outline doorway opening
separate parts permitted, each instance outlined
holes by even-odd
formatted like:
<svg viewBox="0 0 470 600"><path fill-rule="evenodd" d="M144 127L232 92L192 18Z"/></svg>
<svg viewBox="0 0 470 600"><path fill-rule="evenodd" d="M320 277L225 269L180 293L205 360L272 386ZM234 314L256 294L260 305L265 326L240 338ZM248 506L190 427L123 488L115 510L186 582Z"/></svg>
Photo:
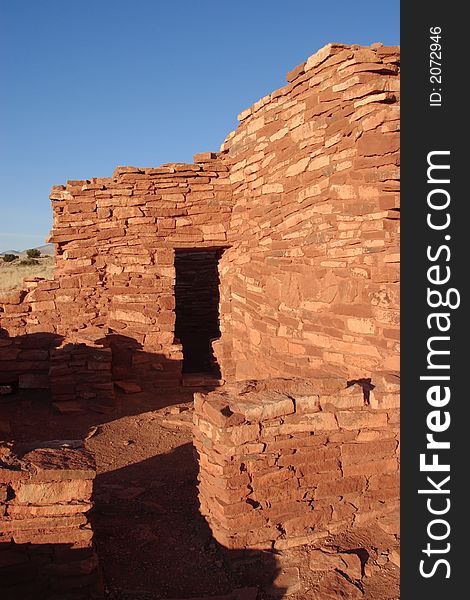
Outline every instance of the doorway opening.
<svg viewBox="0 0 470 600"><path fill-rule="evenodd" d="M225 248L214 248L210 249L175 249L175 258L176 281L175 286L176 313L175 336L183 346L183 373L207 373L219 378L220 371L212 352L211 340L215 339L220 337L219 319L219 285L218 262Z"/></svg>

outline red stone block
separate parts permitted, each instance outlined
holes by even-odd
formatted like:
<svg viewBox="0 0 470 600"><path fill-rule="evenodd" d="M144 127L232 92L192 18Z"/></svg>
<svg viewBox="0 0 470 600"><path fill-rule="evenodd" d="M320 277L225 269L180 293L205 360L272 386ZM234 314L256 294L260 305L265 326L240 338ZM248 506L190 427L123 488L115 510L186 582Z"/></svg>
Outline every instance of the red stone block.
<svg viewBox="0 0 470 600"><path fill-rule="evenodd" d="M260 492L264 487L265 492L263 493L268 493L269 486L274 486L294 478L294 473L286 469L278 469L261 475L257 475L253 477L253 484L255 491Z"/></svg>
<svg viewBox="0 0 470 600"><path fill-rule="evenodd" d="M306 63L304 62L293 69L287 73L286 78L286 79L289 83L293 81L303 74L304 72L304 68Z"/></svg>
<svg viewBox="0 0 470 600"><path fill-rule="evenodd" d="M15 503L23 504L27 503L40 505L63 502L70 502L77 500L90 499L92 488L92 484L90 480L84 480L76 479L78 480L36 483L29 483L25 482L15 486Z"/></svg>
<svg viewBox="0 0 470 600"><path fill-rule="evenodd" d="M355 463L366 462L370 460L376 460L389 457L394 455L398 445L395 439L381 439L377 441L341 444L341 460L343 465L347 465Z"/></svg>
<svg viewBox="0 0 470 600"><path fill-rule="evenodd" d="M360 411L354 411L341 411L337 413L338 423L341 428L350 429L375 428L387 427L387 417L386 413L382 412Z"/></svg>
<svg viewBox="0 0 470 600"><path fill-rule="evenodd" d="M359 154L368 156L375 155L381 155L391 153L399 150L400 144L399 135L394 133L385 134L376 132L367 132L362 135L358 142L358 150Z"/></svg>
<svg viewBox="0 0 470 600"><path fill-rule="evenodd" d="M26 373L22 373L19 377L19 389L48 389L50 386L50 382L48 374Z"/></svg>
<svg viewBox="0 0 470 600"><path fill-rule="evenodd" d="M350 477L343 477L343 478L333 482L320 482L315 493L315 498L327 498L335 496L344 496L352 493L363 492L366 487L366 479L361 476L352 476Z"/></svg>
<svg viewBox="0 0 470 600"><path fill-rule="evenodd" d="M203 153L198 153L193 155L193 161L196 163L203 163L211 161L217 158L217 154L212 152L201 152Z"/></svg>
<svg viewBox="0 0 470 600"><path fill-rule="evenodd" d="M295 517L284 522L282 526L287 536L292 536L305 534L309 533L312 529L317 529L326 526L330 520L331 516L331 509L323 508L310 510L305 514L301 516Z"/></svg>
<svg viewBox="0 0 470 600"><path fill-rule="evenodd" d="M6 468L0 467L0 484L8 484L12 482L18 482L28 476L23 469L23 471L18 468Z"/></svg>
<svg viewBox="0 0 470 600"><path fill-rule="evenodd" d="M241 414L232 411L227 400L222 397L218 398L211 397L210 400L206 401L202 409L204 415L216 426L222 428L227 428L240 425L245 421L245 417Z"/></svg>
<svg viewBox="0 0 470 600"><path fill-rule="evenodd" d="M368 477L382 473L392 473L398 471L398 462L396 458L387 458L385 459L366 462L355 463L347 465L343 465L342 470L345 477L357 475L364 475Z"/></svg>

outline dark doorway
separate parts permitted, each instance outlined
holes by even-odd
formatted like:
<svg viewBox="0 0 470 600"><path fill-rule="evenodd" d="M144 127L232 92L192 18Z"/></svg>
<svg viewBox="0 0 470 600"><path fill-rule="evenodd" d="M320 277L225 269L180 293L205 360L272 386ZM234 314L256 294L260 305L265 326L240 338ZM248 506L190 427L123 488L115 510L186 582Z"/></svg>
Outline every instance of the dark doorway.
<svg viewBox="0 0 470 600"><path fill-rule="evenodd" d="M176 312L175 337L180 341L183 347L183 373L209 373L220 378L220 372L212 353L211 340L220 337L219 320L219 285L218 262L224 250L223 248L198 250L194 249L176 249L175 256L176 282L175 286Z"/></svg>

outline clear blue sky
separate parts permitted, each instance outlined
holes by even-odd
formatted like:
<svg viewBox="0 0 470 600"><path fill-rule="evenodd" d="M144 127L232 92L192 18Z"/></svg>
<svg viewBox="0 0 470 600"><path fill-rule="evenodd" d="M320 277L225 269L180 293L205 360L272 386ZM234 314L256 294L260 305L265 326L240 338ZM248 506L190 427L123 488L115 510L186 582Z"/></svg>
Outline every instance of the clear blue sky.
<svg viewBox="0 0 470 600"><path fill-rule="evenodd" d="M284 85L286 73L328 42L369 44L378 41L392 45L399 43L399 0L321 0L182 0L178 2L145 0L0 0L0 250L23 249L43 244L51 226L50 187L68 180L110 176L117 165L154 166L171 161L191 162L194 152L217 151L227 134L235 128L237 114L268 93Z"/></svg>

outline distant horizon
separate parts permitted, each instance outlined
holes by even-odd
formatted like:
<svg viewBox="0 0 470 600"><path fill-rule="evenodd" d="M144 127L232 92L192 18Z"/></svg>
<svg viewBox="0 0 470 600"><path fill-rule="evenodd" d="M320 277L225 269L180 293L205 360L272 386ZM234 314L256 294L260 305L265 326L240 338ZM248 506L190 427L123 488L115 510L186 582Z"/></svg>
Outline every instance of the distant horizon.
<svg viewBox="0 0 470 600"><path fill-rule="evenodd" d="M25 233L24 237L31 240L30 243L22 242L18 243L15 248L14 244L9 245L8 236L4 236L0 231L0 238L1 242L0 249L0 253L4 253L9 251L16 252L23 252L29 249L38 248L51 245L51 244L45 241L48 237L49 234L45 235L43 239L41 236L37 236L37 241L33 241L35 236L29 236ZM22 249L18 249L19 246ZM21 236L16 236L21 238Z"/></svg>
<svg viewBox="0 0 470 600"><path fill-rule="evenodd" d="M376 42L399 45L399 1L383 3L367 0L353 5L345 0L326 5L308 0L294 0L287 6L279 1L250 3L246 0L223 4L208 0L201 6L183 2L178 11L166 4L137 0L131 12L121 0L64 4L56 0L40 4L27 0L22 3L3 3L0 8L0 69L2 84L0 94L0 163L2 171L2 223L0 227L0 248L29 248L44 245L52 224L49 189L68 180L109 177L118 165L153 167L172 162L192 162L193 153L218 150L229 133L237 127L236 116L259 99L286 84L284 75L329 42L366 45ZM56 34L67 30L67 43L59 46Z"/></svg>
<svg viewBox="0 0 470 600"><path fill-rule="evenodd" d="M24 253L28 250L33 249L38 249L40 250L44 248L53 248L55 244L51 243L44 243L46 244L42 244L34 246L28 246L22 249L23 250L19 250L9 247L11 248L4 248L0 247L0 255L6 254L7 253L11 253L20 254Z"/></svg>

